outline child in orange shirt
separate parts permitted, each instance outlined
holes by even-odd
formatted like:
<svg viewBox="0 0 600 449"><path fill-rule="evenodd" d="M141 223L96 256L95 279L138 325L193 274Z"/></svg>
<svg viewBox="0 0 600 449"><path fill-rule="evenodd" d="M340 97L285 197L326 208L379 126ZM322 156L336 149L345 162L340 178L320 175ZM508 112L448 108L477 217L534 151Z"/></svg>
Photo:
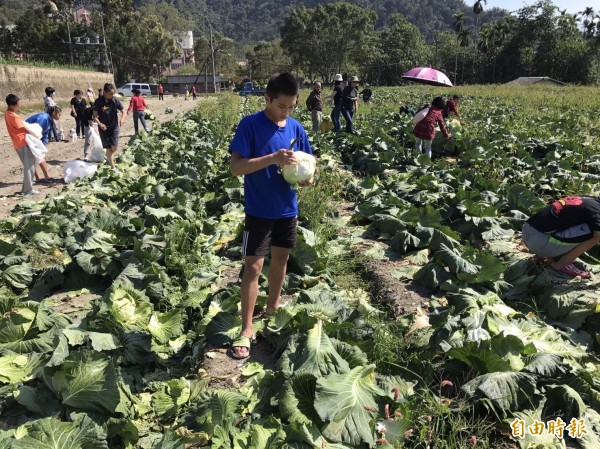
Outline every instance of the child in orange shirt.
<svg viewBox="0 0 600 449"><path fill-rule="evenodd" d="M24 195L34 195L40 193L33 189L33 180L35 172L35 160L31 151L27 145L25 137L29 132L25 126L25 122L16 114L20 107L20 100L15 94L9 94L6 98L6 102L8 107L5 116L6 127L15 149L23 165L24 179L21 193Z"/></svg>

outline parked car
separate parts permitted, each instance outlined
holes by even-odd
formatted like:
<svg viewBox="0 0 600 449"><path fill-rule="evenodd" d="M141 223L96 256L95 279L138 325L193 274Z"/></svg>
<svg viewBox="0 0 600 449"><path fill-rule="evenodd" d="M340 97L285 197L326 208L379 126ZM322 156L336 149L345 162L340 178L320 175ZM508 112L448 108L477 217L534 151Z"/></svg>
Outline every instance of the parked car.
<svg viewBox="0 0 600 449"><path fill-rule="evenodd" d="M152 94L150 84L146 83L127 83L117 89L117 93L121 95L129 97L133 96L133 89L139 89L142 96L150 95Z"/></svg>
<svg viewBox="0 0 600 449"><path fill-rule="evenodd" d="M239 91L239 95L243 96L252 95L261 96L259 95L264 95L265 91L265 88L259 86L255 86L252 81L247 81L249 82L244 82L243 85L242 89Z"/></svg>

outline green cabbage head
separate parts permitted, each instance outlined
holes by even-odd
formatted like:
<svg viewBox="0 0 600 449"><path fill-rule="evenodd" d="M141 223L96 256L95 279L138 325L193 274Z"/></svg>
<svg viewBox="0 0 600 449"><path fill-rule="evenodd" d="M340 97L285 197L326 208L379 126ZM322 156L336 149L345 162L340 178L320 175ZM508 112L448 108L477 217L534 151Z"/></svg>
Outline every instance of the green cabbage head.
<svg viewBox="0 0 600 449"><path fill-rule="evenodd" d="M294 164L283 166L281 170L284 178L288 183L294 186L301 182L309 180L314 176L316 165L316 159L311 155L301 151L296 151L294 154L298 162Z"/></svg>

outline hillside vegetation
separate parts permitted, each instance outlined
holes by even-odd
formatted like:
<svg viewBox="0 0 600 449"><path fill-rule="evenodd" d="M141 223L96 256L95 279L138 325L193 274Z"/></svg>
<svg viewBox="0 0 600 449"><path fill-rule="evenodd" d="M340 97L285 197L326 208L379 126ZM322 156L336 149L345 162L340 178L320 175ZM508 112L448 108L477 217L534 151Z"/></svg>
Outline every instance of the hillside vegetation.
<svg viewBox="0 0 600 449"><path fill-rule="evenodd" d="M212 22L214 28L237 42L251 43L261 40L271 40L279 37L279 30L292 8L299 6L313 8L321 4L334 3L333 1L299 0L250 0L243 2L231 0L169 0L164 2L155 0L134 0L136 9L148 4L156 3L172 5L195 22L195 31L203 31L206 27L206 17ZM407 0L390 1L386 0L350 0L349 3L374 10L378 16L376 28L387 26L389 14L398 13L405 15L410 22L416 25L429 41L437 31L452 28L454 21L453 14L460 12L472 14L471 7L461 0L425 0L418 2ZM0 0L0 17L8 23L13 23L24 13L40 3L33 0ZM491 9L481 15L480 22L484 23L492 19L504 15L503 10Z"/></svg>

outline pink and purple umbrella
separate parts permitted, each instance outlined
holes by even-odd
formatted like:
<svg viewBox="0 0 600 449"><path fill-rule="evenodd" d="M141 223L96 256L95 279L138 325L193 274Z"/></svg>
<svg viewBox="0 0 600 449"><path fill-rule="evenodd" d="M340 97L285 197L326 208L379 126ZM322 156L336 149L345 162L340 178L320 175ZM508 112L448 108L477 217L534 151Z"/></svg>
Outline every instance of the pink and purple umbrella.
<svg viewBox="0 0 600 449"><path fill-rule="evenodd" d="M444 86L451 87L453 86L451 82L447 76L442 72L438 70L432 68L426 67L417 67L410 70L403 75L402 74L402 78L405 79L421 83L438 86Z"/></svg>

